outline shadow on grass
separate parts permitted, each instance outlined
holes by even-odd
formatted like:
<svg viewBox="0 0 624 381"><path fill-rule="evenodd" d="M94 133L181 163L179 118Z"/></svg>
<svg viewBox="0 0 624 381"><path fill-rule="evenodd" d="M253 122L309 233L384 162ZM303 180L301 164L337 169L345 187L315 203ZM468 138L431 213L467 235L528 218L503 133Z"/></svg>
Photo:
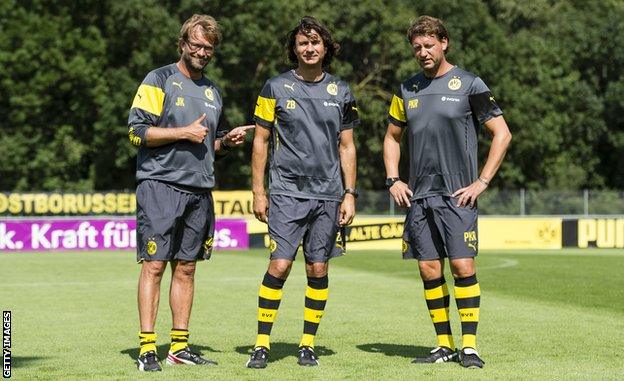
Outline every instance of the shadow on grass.
<svg viewBox="0 0 624 381"><path fill-rule="evenodd" d="M31 366L38 362L42 362L41 361L46 359L46 357L38 357L32 356L34 357L24 356L11 356L11 364L12 368L18 368Z"/></svg>
<svg viewBox="0 0 624 381"><path fill-rule="evenodd" d="M201 355L206 352L218 353L222 351L220 351L213 349L209 346L195 345L191 344L190 347L192 351ZM121 354L127 354L132 360L136 360L139 355L139 350L138 346L133 348L125 349L120 351ZM160 359L162 360L166 359L170 344L163 344L157 346L157 352Z"/></svg>
<svg viewBox="0 0 624 381"><path fill-rule="evenodd" d="M287 357L296 357L298 353L299 347L298 345L293 343L276 342L271 344L271 348L269 357L269 361L277 361L283 359ZM323 346L315 346L314 351L319 357L328 356L334 355L336 352L331 349L327 348ZM246 346L239 346L235 348L235 351L240 354L250 355L254 347L245 345Z"/></svg>
<svg viewBox="0 0 624 381"><path fill-rule="evenodd" d="M433 348L429 347L410 345L393 344L383 343L374 343L370 344L363 344L355 346L359 349L366 352L383 354L387 356L396 356L408 358L423 357L427 356Z"/></svg>

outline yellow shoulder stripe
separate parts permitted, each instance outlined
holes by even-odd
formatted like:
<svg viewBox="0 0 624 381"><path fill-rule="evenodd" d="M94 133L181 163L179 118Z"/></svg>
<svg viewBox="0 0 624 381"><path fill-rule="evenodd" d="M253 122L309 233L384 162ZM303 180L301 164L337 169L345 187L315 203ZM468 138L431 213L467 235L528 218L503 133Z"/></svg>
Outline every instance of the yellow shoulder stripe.
<svg viewBox="0 0 624 381"><path fill-rule="evenodd" d="M266 98L259 96L258 97L256 105L254 115L268 122L274 122L275 118L275 111L276 99Z"/></svg>
<svg viewBox="0 0 624 381"><path fill-rule="evenodd" d="M161 88L151 85L141 84L138 89L132 104L131 108L138 108L148 112L157 116L161 115L163 109L164 97L165 96L164 92Z"/></svg>
<svg viewBox="0 0 624 381"><path fill-rule="evenodd" d="M406 122L407 121L403 101L402 99L395 95L394 94L391 103L389 112L390 116L397 120L402 122Z"/></svg>

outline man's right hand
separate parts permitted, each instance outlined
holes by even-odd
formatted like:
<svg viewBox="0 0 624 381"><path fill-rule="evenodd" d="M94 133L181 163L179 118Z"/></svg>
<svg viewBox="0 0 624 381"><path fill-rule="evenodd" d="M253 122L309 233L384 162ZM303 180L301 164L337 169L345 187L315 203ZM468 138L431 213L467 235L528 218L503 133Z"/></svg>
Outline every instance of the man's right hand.
<svg viewBox="0 0 624 381"><path fill-rule="evenodd" d="M255 216L259 221L263 222L268 223L269 204L266 194L253 194L253 211Z"/></svg>
<svg viewBox="0 0 624 381"><path fill-rule="evenodd" d="M206 117L205 113L200 116L200 117L190 124L183 129L185 129L184 138L194 143L203 143L208 132L208 128L202 125L202 123Z"/></svg>
<svg viewBox="0 0 624 381"><path fill-rule="evenodd" d="M389 189L390 194L392 195L395 201L399 206L407 208L411 207L410 199L413 194L413 192L409 189L408 185L401 181L396 181Z"/></svg>

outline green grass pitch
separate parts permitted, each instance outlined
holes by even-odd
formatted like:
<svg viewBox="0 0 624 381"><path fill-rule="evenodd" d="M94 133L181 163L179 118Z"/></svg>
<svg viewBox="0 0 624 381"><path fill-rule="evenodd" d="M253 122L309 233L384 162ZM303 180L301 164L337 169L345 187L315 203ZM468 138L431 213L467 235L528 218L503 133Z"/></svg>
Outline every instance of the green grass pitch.
<svg viewBox="0 0 624 381"><path fill-rule="evenodd" d="M352 251L346 256L332 260L330 267L330 298L315 342L321 365L315 368L301 368L296 363L296 351L302 328L305 279L302 259L296 262L284 291L284 298L273 330L271 359L267 370L251 370L243 367L255 338L258 287L267 265L267 250L252 250L241 252L216 252L210 261L199 265L196 277L196 291L191 323L191 345L219 363L218 367L165 366L161 374L139 374L133 360L137 354L138 318L136 308L136 288L139 269L132 252L69 252L40 254L28 253L0 254L0 308L13 311L13 378L17 380L34 379L234 379L238 380L333 379L435 379L616 380L624 379L624 251L613 250L511 251L482 252L478 259L478 276L482 291L482 308L477 343L486 366L483 370L464 369L455 363L424 365L411 364L410 359L428 352L436 341L428 315L415 261L402 261L398 252ZM157 325L159 354L165 356L171 322L167 294L169 279L168 272L164 281ZM456 308L451 298L453 330L457 341L460 332Z"/></svg>

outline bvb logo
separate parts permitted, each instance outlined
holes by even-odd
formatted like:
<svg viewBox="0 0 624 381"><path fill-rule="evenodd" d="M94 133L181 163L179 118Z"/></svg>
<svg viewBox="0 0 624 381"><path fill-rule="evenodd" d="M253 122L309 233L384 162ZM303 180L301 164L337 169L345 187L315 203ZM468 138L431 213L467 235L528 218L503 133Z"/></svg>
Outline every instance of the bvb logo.
<svg viewBox="0 0 624 381"><path fill-rule="evenodd" d="M214 95L212 89L209 88L205 90L205 95L208 100L213 101L214 101Z"/></svg>
<svg viewBox="0 0 624 381"><path fill-rule="evenodd" d="M402 242L402 253L406 253L408 250L408 244L404 239Z"/></svg>
<svg viewBox="0 0 624 381"><path fill-rule="evenodd" d="M333 82L329 84L328 84L327 88L327 92L332 95L337 95L338 90L338 86L334 83Z"/></svg>
<svg viewBox="0 0 624 381"><path fill-rule="evenodd" d="M156 253L157 249L157 245L153 238L149 238L151 239L147 242L147 245L146 250L148 255L153 255Z"/></svg>
<svg viewBox="0 0 624 381"><path fill-rule="evenodd" d="M451 90L458 90L461 86L462 85L461 80L457 77L453 77L448 83L448 88Z"/></svg>
<svg viewBox="0 0 624 381"><path fill-rule="evenodd" d="M211 237L204 242L203 247L205 253L209 253L212 251L214 239L215 238Z"/></svg>
<svg viewBox="0 0 624 381"><path fill-rule="evenodd" d="M270 253L273 253L277 248L277 242L273 239L271 237L269 247Z"/></svg>

